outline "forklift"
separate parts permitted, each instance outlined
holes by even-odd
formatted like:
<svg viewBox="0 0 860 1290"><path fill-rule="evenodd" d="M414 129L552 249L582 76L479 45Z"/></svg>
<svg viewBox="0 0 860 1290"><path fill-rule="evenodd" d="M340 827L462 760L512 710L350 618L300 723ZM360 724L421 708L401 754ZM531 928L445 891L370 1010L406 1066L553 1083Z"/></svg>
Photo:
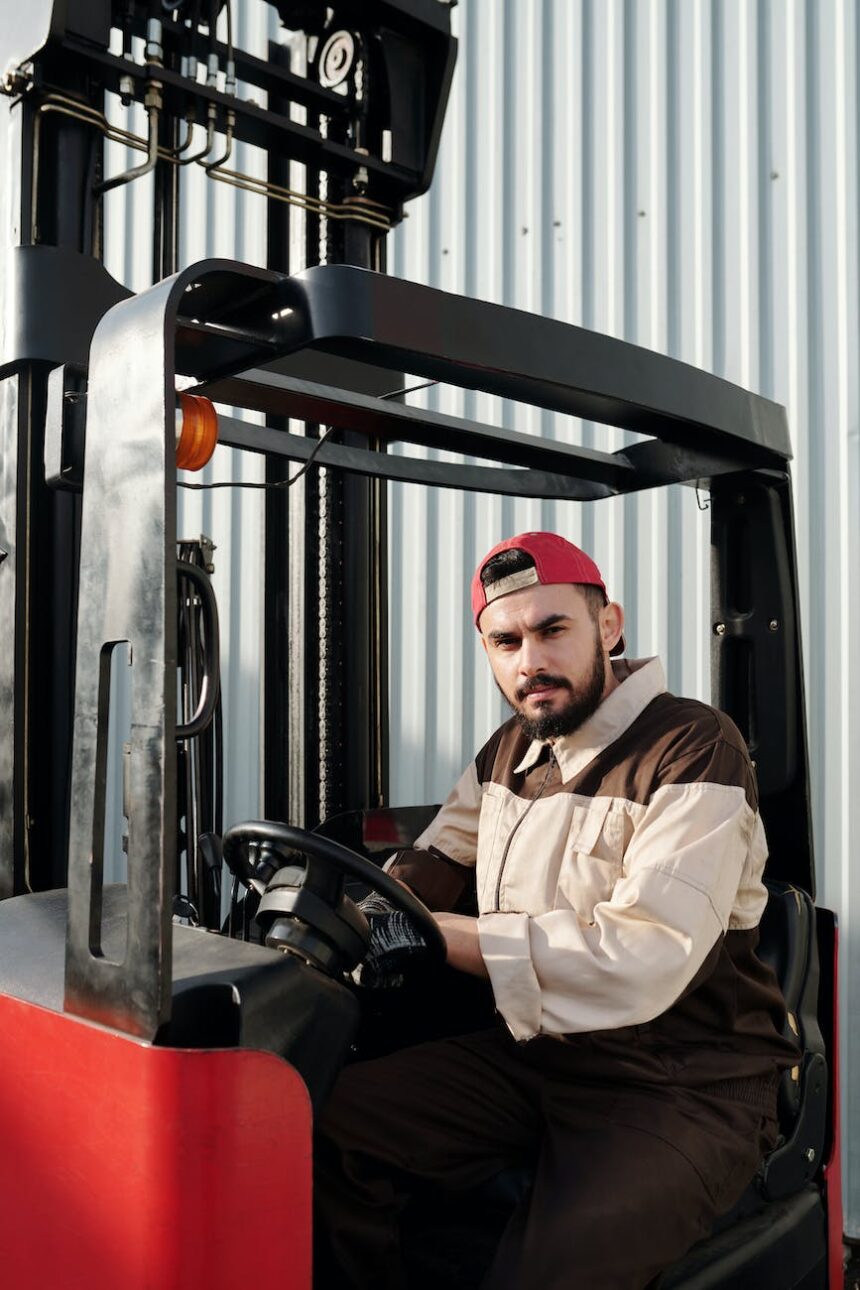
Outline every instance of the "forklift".
<svg viewBox="0 0 860 1290"><path fill-rule="evenodd" d="M0 1267L9 1290L265 1285L311 1287L311 1123L344 1063L360 1053L367 1000L354 980L369 938L354 897L375 889L416 921L439 968L445 949L429 911L380 866L419 833L436 808L388 806L386 488L388 480L585 505L637 490L687 483L710 493L712 696L749 741L770 850L759 954L777 971L802 1059L780 1084L780 1140L733 1211L659 1283L660 1290L838 1290L842 1275L835 915L816 905L788 431L783 408L676 360L567 324L385 276L385 237L431 180L457 51L446 0L276 0L269 6L306 52L299 72L278 40L261 56L234 41L234 0L4 0L0 39L2 310L0 329L0 705L0 1026ZM265 463L262 780L264 820L224 822L217 606L211 583L211 543L178 541L177 495L220 445L262 455ZM266 199L268 265L178 261L182 164ZM405 374L634 432L637 440L610 453L406 404ZM152 287L134 295L104 269L104 194L152 175ZM415 1284L478 1285L453 1231L469 1208L468 1248L489 1247L505 1218L502 1185L414 1241ZM127 880L110 884L109 783L122 783ZM108 175L104 144L113 138L140 152L140 165ZM241 173L231 155L240 142L266 154L265 180ZM115 102L144 106L148 133L136 136L116 125ZM417 1021L413 1004L384 1014L390 1047ZM301 272L289 265L291 213L300 207L305 235ZM388 452L394 443L445 450L458 460L427 460ZM291 187L292 162L304 166L304 188ZM299 608L305 631L291 638L291 611Z"/></svg>

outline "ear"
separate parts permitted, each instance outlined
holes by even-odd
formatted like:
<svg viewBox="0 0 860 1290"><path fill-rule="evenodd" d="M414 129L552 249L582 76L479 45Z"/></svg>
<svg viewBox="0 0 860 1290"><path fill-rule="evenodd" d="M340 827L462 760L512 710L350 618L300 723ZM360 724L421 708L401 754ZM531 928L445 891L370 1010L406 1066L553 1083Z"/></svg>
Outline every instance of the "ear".
<svg viewBox="0 0 860 1290"><path fill-rule="evenodd" d="M609 602L600 612L600 633L602 646L608 652L615 646L622 635L624 626L624 610L618 602Z"/></svg>

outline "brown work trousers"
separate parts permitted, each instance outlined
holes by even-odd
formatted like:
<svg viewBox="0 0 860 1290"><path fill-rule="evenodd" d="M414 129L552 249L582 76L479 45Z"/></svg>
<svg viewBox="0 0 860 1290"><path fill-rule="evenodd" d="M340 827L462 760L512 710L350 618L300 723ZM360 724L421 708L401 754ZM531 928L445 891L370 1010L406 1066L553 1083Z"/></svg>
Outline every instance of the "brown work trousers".
<svg viewBox="0 0 860 1290"><path fill-rule="evenodd" d="M400 1217L414 1193L430 1184L449 1195L460 1192L467 1207L470 1190L511 1165L535 1162L534 1186L509 1221L483 1284L484 1290L641 1290L711 1229L714 1219L735 1204L776 1139L774 1077L726 1080L712 1087L684 1088L678 1063L667 1059L637 1026L629 1031L629 1062L619 1062L617 1052L610 1060L587 1035L570 1042L544 1036L518 1045L502 1027L428 1043L345 1068L318 1122L315 1155L316 1290L399 1290L409 1285L401 1255Z"/></svg>

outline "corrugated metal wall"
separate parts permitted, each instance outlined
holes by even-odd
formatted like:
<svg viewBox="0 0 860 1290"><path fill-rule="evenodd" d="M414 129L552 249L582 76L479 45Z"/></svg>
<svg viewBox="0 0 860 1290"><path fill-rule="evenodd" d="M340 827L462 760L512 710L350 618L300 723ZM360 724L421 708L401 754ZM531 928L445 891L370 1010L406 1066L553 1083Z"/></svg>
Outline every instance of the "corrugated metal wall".
<svg viewBox="0 0 860 1290"><path fill-rule="evenodd" d="M848 1232L860 1237L860 1033L849 1023L860 1007L860 890L856 778L860 772L860 685L849 663L860 620L856 558L860 526L858 424L858 168L860 24L853 0L463 0L453 15L462 43L436 181L392 240L388 265L396 275L561 318L665 351L787 404L796 454L795 481L820 899L840 912L843 942L843 1052ZM437 801L503 714L466 612L466 586L476 560L498 538L525 528L552 527L590 548L628 612L630 652L665 655L672 689L708 697L707 518L694 491L682 489L593 506L482 499L397 485L391 489L392 801ZM217 585L222 617L228 750L227 820L258 811L261 509L257 495L226 491L183 506L183 533L209 532L219 545ZM187 178L182 261L218 252L260 263L265 251L261 201L206 182L199 173ZM480 395L431 391L433 405L603 447L621 445L621 432L500 406ZM136 218L138 192L111 195L109 267L133 287L147 282L149 235ZM239 39L264 42L272 22L264 5L240 3ZM258 471L256 462L226 456L215 468L221 478Z"/></svg>
<svg viewBox="0 0 860 1290"><path fill-rule="evenodd" d="M860 1034L852 1021L860 1008L860 793L860 689L850 664L860 618L858 483L858 147L860 28L856 4L843 0L464 0L454 14L462 40L436 183L394 237L391 270L400 276L555 316L664 351L786 404L792 432L820 901L839 911L843 946L842 1016L847 1231L860 1237ZM398 486L392 496L393 795L397 801L436 799L503 713L467 620L465 585L477 558L498 538L537 524L556 528L593 551L628 612L630 652L664 654L672 688L708 697L707 520L688 488L587 508L466 499ZM516 427L616 446L620 437L599 427L561 426L559 418L518 415ZM446 409L487 414L481 395L443 401ZM423 564L428 570L426 588L414 574Z"/></svg>

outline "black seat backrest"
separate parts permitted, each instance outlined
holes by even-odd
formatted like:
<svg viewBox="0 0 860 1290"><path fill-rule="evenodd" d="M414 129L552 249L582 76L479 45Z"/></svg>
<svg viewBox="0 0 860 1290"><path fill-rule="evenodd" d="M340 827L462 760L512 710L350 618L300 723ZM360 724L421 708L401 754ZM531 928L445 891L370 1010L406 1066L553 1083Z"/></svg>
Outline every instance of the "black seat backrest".
<svg viewBox="0 0 860 1290"><path fill-rule="evenodd" d="M767 880L768 902L760 925L759 957L775 971L788 1008L784 1032L802 1049L799 1063L782 1076L778 1108L781 1133L779 1141L738 1203L715 1223L712 1236L696 1245L682 1261L654 1282L660 1290L708 1290L726 1286L822 1286L826 1243L824 1214L818 1189L808 1185L820 1168L826 1143L827 1075L825 1048L817 1014L820 975L814 903L805 892L782 882Z"/></svg>
<svg viewBox="0 0 860 1290"><path fill-rule="evenodd" d="M785 1035L801 1048L801 1062L783 1074L778 1103L781 1141L764 1165L761 1182L764 1193L772 1199L791 1194L812 1178L820 1166L826 1135L827 1077L825 1047L818 1019L819 967L814 904L806 892L785 883L767 880L768 900L760 928L759 957L774 970L786 1000Z"/></svg>
<svg viewBox="0 0 860 1290"><path fill-rule="evenodd" d="M376 808L350 811L327 817L313 830L322 836L338 842L380 865L397 850L410 847L439 811L440 805L429 805Z"/></svg>

